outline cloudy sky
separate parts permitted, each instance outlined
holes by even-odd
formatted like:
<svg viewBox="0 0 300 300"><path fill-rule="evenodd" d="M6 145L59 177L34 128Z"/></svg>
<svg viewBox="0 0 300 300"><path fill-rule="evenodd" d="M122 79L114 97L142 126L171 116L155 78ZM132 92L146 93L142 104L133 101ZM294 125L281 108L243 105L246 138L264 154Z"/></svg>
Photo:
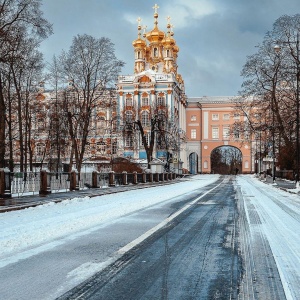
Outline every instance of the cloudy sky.
<svg viewBox="0 0 300 300"><path fill-rule="evenodd" d="M108 37L114 43L117 57L127 63L122 70L122 75L132 74L134 65L132 41L137 38L137 18L142 17L142 25L146 25L148 30L153 30L153 6L157 3L159 7L158 28L166 32L167 17L171 16L171 22L174 26L174 37L180 49L178 61L179 71L185 82L187 97L212 96L235 96L240 89L243 79L239 75L248 55L253 54L256 50L255 46L261 43L266 32L272 29L273 24L277 18L284 14L293 15L300 12L300 0L163 0L159 1L151 0L42 0L42 9L47 20L53 24L54 34L42 43L41 49L47 61L51 61L53 55L59 55L62 50L68 50L75 35L80 34L88 34L97 38Z"/></svg>

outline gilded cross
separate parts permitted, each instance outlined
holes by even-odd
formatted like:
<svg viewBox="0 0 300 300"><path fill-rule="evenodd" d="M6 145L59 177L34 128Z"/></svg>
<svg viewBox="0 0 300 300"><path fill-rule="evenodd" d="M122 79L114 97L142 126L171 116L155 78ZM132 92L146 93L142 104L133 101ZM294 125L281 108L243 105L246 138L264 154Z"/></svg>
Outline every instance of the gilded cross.
<svg viewBox="0 0 300 300"><path fill-rule="evenodd" d="M140 17L139 16L137 20L139 27L141 24L142 19Z"/></svg>
<svg viewBox="0 0 300 300"><path fill-rule="evenodd" d="M157 12L157 10L159 7L156 3L153 8L155 11L156 14Z"/></svg>

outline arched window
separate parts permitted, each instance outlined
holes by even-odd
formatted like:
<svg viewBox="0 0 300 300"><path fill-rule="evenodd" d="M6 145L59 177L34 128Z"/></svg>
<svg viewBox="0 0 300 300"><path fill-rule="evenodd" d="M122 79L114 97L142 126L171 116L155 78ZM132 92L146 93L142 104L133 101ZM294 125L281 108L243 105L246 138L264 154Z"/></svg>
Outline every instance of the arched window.
<svg viewBox="0 0 300 300"><path fill-rule="evenodd" d="M157 105L160 106L164 106L165 104L165 97L163 96L158 96L157 101Z"/></svg>
<svg viewBox="0 0 300 300"><path fill-rule="evenodd" d="M143 111L141 117L142 121L141 119L142 126L149 126L149 113L147 111Z"/></svg>
<svg viewBox="0 0 300 300"><path fill-rule="evenodd" d="M132 135L128 134L130 135L126 135L125 138L125 147L133 147L133 140Z"/></svg>
<svg viewBox="0 0 300 300"><path fill-rule="evenodd" d="M204 161L204 166L203 164L204 169L207 169L208 167L208 162L206 161Z"/></svg>
<svg viewBox="0 0 300 300"><path fill-rule="evenodd" d="M247 169L249 168L249 161L246 160L244 165L246 170Z"/></svg>
<svg viewBox="0 0 300 300"><path fill-rule="evenodd" d="M154 57L158 57L158 50L159 49L155 48L153 50Z"/></svg>
<svg viewBox="0 0 300 300"><path fill-rule="evenodd" d="M126 122L130 123L133 122L133 115L132 111L126 111L126 117L125 115L126 119Z"/></svg>
<svg viewBox="0 0 300 300"><path fill-rule="evenodd" d="M148 106L149 104L149 100L148 96L143 96L142 99L142 106Z"/></svg>
<svg viewBox="0 0 300 300"><path fill-rule="evenodd" d="M133 102L131 97L127 98L126 99L126 106L131 106L129 107L133 106Z"/></svg>
<svg viewBox="0 0 300 300"><path fill-rule="evenodd" d="M43 155L44 149L44 144L37 144L36 149L36 155L39 157Z"/></svg>

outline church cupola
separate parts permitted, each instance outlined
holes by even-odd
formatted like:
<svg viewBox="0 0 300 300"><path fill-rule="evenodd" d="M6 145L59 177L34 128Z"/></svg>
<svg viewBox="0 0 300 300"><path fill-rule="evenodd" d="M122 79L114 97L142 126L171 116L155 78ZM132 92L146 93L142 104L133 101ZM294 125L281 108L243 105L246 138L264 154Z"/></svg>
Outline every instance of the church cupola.
<svg viewBox="0 0 300 300"><path fill-rule="evenodd" d="M170 16L166 19L168 20L167 27L167 33L165 38L164 38L162 42L164 49L164 70L163 68L164 73L170 73L172 72L176 74L177 72L177 64L176 62L177 58L177 54L179 50L178 45L177 47L176 42L173 38L174 34L172 29L173 27L170 22Z"/></svg>
<svg viewBox="0 0 300 300"><path fill-rule="evenodd" d="M146 49L147 45L145 39L141 37L141 32L142 28L141 23L141 18L139 18L137 19L138 23L138 37L135 41L134 39L133 43L132 43L135 50L135 64L134 73L139 73L145 70L145 65Z"/></svg>

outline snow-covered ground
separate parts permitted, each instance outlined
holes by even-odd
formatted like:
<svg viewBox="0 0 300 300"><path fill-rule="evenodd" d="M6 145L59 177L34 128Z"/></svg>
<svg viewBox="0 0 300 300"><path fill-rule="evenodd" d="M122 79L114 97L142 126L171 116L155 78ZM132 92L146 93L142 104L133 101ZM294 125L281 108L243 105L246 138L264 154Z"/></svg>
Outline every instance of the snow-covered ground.
<svg viewBox="0 0 300 300"><path fill-rule="evenodd" d="M279 273L287 299L300 299L300 208L300 196L296 194L280 190L274 185L269 185L259 181L251 176L237 176L237 184L240 186L242 193L249 225L254 237L257 230L262 230L270 245ZM251 222L251 217L250 213L253 213L253 205L260 218L260 222Z"/></svg>

